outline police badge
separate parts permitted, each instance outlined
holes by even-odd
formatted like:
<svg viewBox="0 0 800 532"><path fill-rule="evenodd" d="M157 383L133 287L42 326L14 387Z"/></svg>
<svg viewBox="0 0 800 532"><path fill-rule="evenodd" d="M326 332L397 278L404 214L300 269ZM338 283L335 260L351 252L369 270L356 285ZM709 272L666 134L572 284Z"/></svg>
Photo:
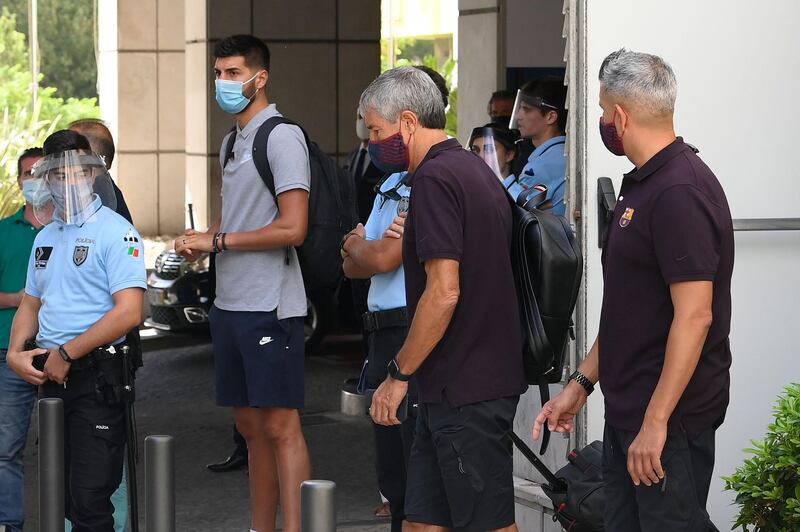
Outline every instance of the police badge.
<svg viewBox="0 0 800 532"><path fill-rule="evenodd" d="M397 211L397 215L401 215L408 212L409 206L409 197L405 196L398 201Z"/></svg>
<svg viewBox="0 0 800 532"><path fill-rule="evenodd" d="M75 246L73 256L73 261L76 266L80 266L84 263L88 256L89 246Z"/></svg>

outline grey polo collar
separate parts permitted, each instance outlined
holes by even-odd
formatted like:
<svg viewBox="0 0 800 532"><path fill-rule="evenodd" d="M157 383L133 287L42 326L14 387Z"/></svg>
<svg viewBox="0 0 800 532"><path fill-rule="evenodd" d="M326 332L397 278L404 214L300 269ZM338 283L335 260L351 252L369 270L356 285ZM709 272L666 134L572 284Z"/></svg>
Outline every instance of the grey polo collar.
<svg viewBox="0 0 800 532"><path fill-rule="evenodd" d="M243 129L240 128L237 122L237 132L238 136L244 139L248 138L250 134L256 131L261 124L269 118L280 114L277 109L276 104L272 103L253 117Z"/></svg>

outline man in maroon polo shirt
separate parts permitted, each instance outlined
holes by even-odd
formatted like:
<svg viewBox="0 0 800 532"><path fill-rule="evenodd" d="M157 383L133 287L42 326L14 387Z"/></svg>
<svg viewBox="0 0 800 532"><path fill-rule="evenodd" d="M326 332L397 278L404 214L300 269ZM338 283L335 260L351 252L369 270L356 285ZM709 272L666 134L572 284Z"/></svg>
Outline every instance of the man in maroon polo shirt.
<svg viewBox="0 0 800 532"><path fill-rule="evenodd" d="M389 70L371 83L361 96L360 111L370 131L370 157L386 171L410 171L405 181L413 190L405 226L403 249L409 329L405 342L387 368L389 375L375 392L370 410L374 421L384 425L399 424L397 412L412 376L416 379L420 401L415 436L408 467L405 503L406 531L427 532L450 530L477 532L492 531L515 532L511 442L509 436L519 396L527 387L523 377L519 320L510 256L511 214L503 187L483 160L462 148L455 139L448 139L444 131L445 115L441 94L429 76L412 67Z"/></svg>
<svg viewBox="0 0 800 532"><path fill-rule="evenodd" d="M604 516L606 531L716 531L705 509L714 461L714 433L724 419L729 397L731 286L734 252L731 215L720 183L691 147L674 134L673 115L677 86L673 70L659 57L622 49L607 56L600 69L601 136L606 147L616 155L625 155L636 167L624 177L603 257L604 292L598 336L592 348L561 394L545 405L534 423L534 439L545 421L552 430L567 432L574 428L574 417L599 379L605 398L604 473L606 505Z"/></svg>

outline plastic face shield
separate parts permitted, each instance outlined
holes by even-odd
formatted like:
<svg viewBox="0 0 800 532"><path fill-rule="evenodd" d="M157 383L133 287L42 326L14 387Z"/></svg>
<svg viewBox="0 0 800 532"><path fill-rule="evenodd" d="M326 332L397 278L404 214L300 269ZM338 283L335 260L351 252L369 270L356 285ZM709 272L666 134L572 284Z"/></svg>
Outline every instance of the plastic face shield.
<svg viewBox="0 0 800 532"><path fill-rule="evenodd" d="M519 117L521 110L524 112L531 108L536 108L544 110L553 110L557 111L560 109L557 106L547 103L540 97L536 97L522 91L523 90L518 90L508 128L518 130L519 128Z"/></svg>
<svg viewBox="0 0 800 532"><path fill-rule="evenodd" d="M507 176L502 175L502 164L498 158L497 147L500 144L495 142L495 137L494 130L488 127L474 128L469 143L469 149L483 160L501 181Z"/></svg>
<svg viewBox="0 0 800 532"><path fill-rule="evenodd" d="M513 132L504 128L489 127L489 125L473 129L468 145L469 149L474 153L483 159L501 181L508 177L511 162L507 160L509 153L516 153L515 144L518 138Z"/></svg>
<svg viewBox="0 0 800 532"><path fill-rule="evenodd" d="M41 224L49 224L55 217L67 224L78 224L86 220L95 201L99 199L102 205L114 210L116 209L116 196L111 178L101 157L88 151L69 150L45 156L33 166L33 178L39 180L35 195L34 214Z"/></svg>

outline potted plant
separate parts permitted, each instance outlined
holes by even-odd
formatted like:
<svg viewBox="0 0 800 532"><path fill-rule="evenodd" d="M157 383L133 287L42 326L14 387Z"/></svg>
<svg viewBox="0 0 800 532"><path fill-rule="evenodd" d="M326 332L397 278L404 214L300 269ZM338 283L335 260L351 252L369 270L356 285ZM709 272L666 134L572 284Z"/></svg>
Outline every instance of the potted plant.
<svg viewBox="0 0 800 532"><path fill-rule="evenodd" d="M741 508L733 529L740 527L746 531L791 532L800 530L800 384L796 383L788 386L773 410L775 417L762 441L752 441L753 447L744 451L753 454L730 477L723 477L727 489L737 492L735 501Z"/></svg>

